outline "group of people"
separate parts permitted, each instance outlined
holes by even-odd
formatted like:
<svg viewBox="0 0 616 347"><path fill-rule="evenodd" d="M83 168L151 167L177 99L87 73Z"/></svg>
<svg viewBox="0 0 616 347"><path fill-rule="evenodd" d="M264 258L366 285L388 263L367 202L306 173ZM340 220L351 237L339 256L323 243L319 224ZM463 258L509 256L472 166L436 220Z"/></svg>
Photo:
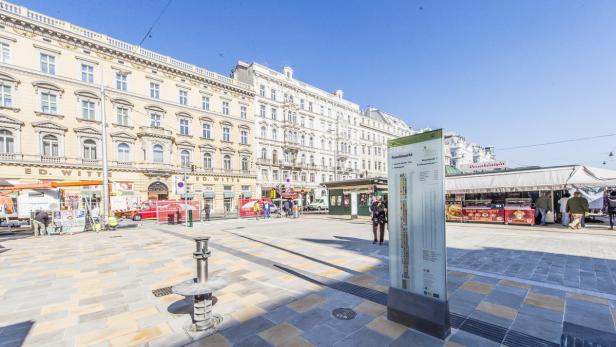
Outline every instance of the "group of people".
<svg viewBox="0 0 616 347"><path fill-rule="evenodd" d="M262 213L265 220L271 217L271 211L272 203L268 201L264 201L262 205L259 201L255 201L254 205L253 206L253 211L255 214L257 221Z"/></svg>
<svg viewBox="0 0 616 347"><path fill-rule="evenodd" d="M572 198L570 193L566 192L563 194L562 198L558 200L559 207L559 211L561 215L561 223L562 225L571 229L579 229L585 226L585 216L589 211L589 205L587 199L582 196L581 192L577 191ZM535 217L541 216L540 225L545 225L547 213L551 211L551 202L548 194L542 194L535 202Z"/></svg>

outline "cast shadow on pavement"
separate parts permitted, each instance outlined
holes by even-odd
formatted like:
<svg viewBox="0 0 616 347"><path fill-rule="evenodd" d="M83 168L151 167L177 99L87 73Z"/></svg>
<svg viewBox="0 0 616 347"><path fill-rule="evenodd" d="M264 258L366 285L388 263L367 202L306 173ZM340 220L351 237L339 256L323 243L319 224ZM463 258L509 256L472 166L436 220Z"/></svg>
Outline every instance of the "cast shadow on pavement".
<svg viewBox="0 0 616 347"><path fill-rule="evenodd" d="M31 321L25 321L22 322L4 326L0 326L0 345L5 346L22 346L30 331L35 322Z"/></svg>

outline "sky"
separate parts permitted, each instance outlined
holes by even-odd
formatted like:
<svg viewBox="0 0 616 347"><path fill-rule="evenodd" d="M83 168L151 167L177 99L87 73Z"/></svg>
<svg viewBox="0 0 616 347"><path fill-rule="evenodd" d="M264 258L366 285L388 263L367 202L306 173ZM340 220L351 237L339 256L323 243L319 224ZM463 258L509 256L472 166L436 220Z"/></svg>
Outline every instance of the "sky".
<svg viewBox="0 0 616 347"><path fill-rule="evenodd" d="M607 0L411 1L296 0L292 1L173 0L142 47L227 75L239 60L258 62L277 70L288 64L294 68L294 77L328 91L342 89L346 98L363 106L371 105L401 117L414 128L441 128L464 135L471 142L495 147L497 159L507 160L510 166L579 164L616 169L616 136L544 146L516 149L512 147L587 137L616 134L616 1ZM169 0L13 0L18 4L133 44L140 42Z"/></svg>

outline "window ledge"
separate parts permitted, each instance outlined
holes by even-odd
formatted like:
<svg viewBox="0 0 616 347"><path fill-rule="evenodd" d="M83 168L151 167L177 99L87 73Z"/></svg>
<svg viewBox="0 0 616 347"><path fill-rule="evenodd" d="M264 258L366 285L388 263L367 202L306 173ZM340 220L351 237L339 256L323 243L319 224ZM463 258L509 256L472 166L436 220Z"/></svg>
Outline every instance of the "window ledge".
<svg viewBox="0 0 616 347"><path fill-rule="evenodd" d="M120 124L118 123L112 123L111 122L112 126L117 127L127 128L130 129L134 129L134 126Z"/></svg>
<svg viewBox="0 0 616 347"><path fill-rule="evenodd" d="M212 141L214 141L214 139L210 137L211 138L201 137L200 138L201 140Z"/></svg>
<svg viewBox="0 0 616 347"><path fill-rule="evenodd" d="M244 146L250 146L250 143L239 143L239 145Z"/></svg>
<svg viewBox="0 0 616 347"><path fill-rule="evenodd" d="M219 142L228 144L232 144L235 142L232 141L228 141L222 140Z"/></svg>
<svg viewBox="0 0 616 347"><path fill-rule="evenodd" d="M60 118L60 119L64 118L64 115L55 113L49 113L37 111L35 111L35 114L38 116L42 116L51 117Z"/></svg>
<svg viewBox="0 0 616 347"><path fill-rule="evenodd" d="M83 122L97 124L101 124L101 121L97 120L90 120L81 118L77 117L79 118L76 118L78 122Z"/></svg>
<svg viewBox="0 0 616 347"><path fill-rule="evenodd" d="M18 108L9 106L0 106L0 110L8 110L12 111L16 113L20 111L22 109Z"/></svg>
<svg viewBox="0 0 616 347"><path fill-rule="evenodd" d="M184 134L178 133L176 133L176 137L177 136L188 138L193 138L193 135Z"/></svg>

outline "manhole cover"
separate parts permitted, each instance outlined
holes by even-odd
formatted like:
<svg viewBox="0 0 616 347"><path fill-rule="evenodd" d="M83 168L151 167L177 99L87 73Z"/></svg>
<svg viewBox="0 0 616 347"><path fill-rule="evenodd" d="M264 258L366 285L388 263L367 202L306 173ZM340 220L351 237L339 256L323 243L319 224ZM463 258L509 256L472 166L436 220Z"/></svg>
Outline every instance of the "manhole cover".
<svg viewBox="0 0 616 347"><path fill-rule="evenodd" d="M354 319L356 315L355 311L349 308L337 308L332 311L332 315L338 319L343 320L350 320Z"/></svg>

